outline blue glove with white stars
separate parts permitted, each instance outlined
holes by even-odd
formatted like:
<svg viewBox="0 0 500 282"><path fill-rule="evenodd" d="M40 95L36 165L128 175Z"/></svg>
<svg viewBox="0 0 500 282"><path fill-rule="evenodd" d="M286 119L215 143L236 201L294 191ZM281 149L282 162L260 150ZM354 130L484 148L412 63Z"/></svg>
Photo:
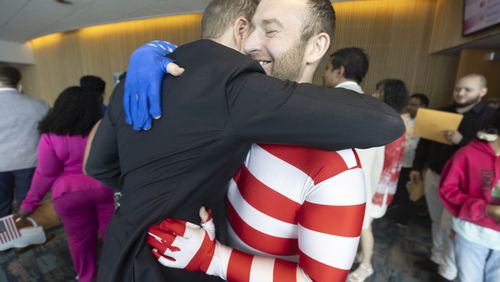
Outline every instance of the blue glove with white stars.
<svg viewBox="0 0 500 282"><path fill-rule="evenodd" d="M148 43L135 50L131 55L125 80L124 97L124 106L126 123L133 126L133 129L137 131L150 129L152 125L152 119L158 119L162 116L161 107L161 89L162 81L166 73L174 75L180 75L184 70L175 64L172 59L165 57L176 49L177 46L168 42L155 40Z"/></svg>

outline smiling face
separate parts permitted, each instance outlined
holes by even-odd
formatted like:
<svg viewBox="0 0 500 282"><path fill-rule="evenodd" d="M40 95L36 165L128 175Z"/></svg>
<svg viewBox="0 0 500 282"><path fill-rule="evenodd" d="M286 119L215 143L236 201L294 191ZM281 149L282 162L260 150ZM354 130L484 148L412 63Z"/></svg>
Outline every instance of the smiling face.
<svg viewBox="0 0 500 282"><path fill-rule="evenodd" d="M286 79L299 81L305 65L304 54L307 43L301 40L302 26L306 18L308 6L306 0L284 0L280 1L272 0L262 0L259 5L253 18L252 22L254 29L248 38L245 44L245 52L260 63L268 75L282 79Z"/></svg>

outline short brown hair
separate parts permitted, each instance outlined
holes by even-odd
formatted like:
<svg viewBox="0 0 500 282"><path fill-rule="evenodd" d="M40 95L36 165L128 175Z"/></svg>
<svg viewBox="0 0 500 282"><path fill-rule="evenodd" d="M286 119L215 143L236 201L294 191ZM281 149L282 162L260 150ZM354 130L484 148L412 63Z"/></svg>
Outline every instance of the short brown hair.
<svg viewBox="0 0 500 282"><path fill-rule="evenodd" d="M205 9L202 21L202 37L205 38L214 39L219 38L238 17L244 17L251 20L259 3L259 0L212 0Z"/></svg>
<svg viewBox="0 0 500 282"><path fill-rule="evenodd" d="M308 0L309 11L306 16L307 17L302 27L301 40L304 42L310 39L314 35L324 32L328 34L331 40L333 40L335 33L335 27L336 17L334 9L330 1L326 0Z"/></svg>
<svg viewBox="0 0 500 282"><path fill-rule="evenodd" d="M0 69L0 82L7 85L14 87L16 87L21 79L21 74L17 68L10 66L1 66Z"/></svg>

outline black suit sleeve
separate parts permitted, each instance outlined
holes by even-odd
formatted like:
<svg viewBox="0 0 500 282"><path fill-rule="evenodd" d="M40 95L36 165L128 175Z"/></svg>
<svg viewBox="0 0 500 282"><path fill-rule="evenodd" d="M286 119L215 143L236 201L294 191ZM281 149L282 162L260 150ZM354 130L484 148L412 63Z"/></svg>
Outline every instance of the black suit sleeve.
<svg viewBox="0 0 500 282"><path fill-rule="evenodd" d="M110 111L108 110L104 116L99 127L96 132L94 137L86 164L85 169L88 175L100 181L109 187L116 191L121 190L120 179L121 173L116 135L109 115Z"/></svg>
<svg viewBox="0 0 500 282"><path fill-rule="evenodd" d="M227 95L233 129L236 136L242 140L250 142L261 143L288 144L312 146L330 150L337 150L349 148L368 148L387 144L400 137L404 132L404 125L399 114L382 102L371 96L340 88L327 88L305 83L301 84L275 79L260 73L245 73L235 78L229 86Z"/></svg>

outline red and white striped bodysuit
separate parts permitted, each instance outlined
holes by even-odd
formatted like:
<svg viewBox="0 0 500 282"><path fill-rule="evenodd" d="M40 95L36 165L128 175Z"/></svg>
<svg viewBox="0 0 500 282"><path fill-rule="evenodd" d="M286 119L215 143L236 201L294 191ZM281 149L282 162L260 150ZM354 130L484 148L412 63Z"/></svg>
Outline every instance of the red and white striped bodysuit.
<svg viewBox="0 0 500 282"><path fill-rule="evenodd" d="M227 277L228 281L344 281L355 257L363 220L366 199L363 174L359 160L354 150L350 149L335 152L303 147L279 145L259 145L253 144L247 158L245 164L233 178L228 191L227 202L230 246L243 252L233 250L229 259Z"/></svg>

